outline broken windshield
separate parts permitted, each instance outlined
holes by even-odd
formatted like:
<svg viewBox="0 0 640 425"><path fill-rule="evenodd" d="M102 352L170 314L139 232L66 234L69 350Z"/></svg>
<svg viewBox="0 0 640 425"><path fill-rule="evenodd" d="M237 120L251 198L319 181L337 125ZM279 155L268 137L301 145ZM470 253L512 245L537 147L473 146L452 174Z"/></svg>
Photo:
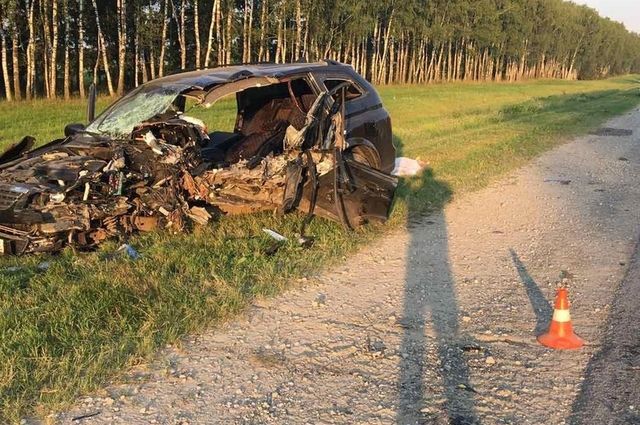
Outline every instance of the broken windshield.
<svg viewBox="0 0 640 425"><path fill-rule="evenodd" d="M134 90L112 105L87 127L88 132L108 134L114 136L126 136L130 134L135 126L159 114L166 112L172 105L177 96L184 91L191 87L186 85L173 84L159 87L155 85L149 86L142 86Z"/></svg>

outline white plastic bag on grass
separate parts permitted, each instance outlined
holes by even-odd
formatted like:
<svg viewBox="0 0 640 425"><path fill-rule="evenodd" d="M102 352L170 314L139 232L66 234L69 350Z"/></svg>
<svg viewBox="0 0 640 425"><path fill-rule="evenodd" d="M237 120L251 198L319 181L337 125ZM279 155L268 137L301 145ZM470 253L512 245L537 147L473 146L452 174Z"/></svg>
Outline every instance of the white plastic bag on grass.
<svg viewBox="0 0 640 425"><path fill-rule="evenodd" d="M413 159L405 157L398 157L395 161L395 167L391 174L400 177L413 176L417 175L424 169L425 165L420 161Z"/></svg>

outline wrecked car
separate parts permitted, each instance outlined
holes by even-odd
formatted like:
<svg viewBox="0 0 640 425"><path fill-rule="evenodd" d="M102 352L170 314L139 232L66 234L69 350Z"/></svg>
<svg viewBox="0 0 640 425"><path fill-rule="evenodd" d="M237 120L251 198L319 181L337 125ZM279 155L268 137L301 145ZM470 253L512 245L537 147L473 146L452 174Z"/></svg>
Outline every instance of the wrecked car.
<svg viewBox="0 0 640 425"><path fill-rule="evenodd" d="M217 214L239 214L276 209L284 215L298 209L306 214L299 233L304 236L306 226L314 215L331 218L350 230L369 221L387 221L397 182L390 174L395 158L390 119L373 87L349 66L327 61L315 63L242 65L187 72L160 78L137 87L94 118L95 90L91 91L88 109L89 125L71 124L65 128L65 137L33 149L35 139L27 136L0 155L0 250L4 255L57 251L67 245L88 249L109 238L162 228L179 231L192 224L205 224ZM193 117L189 112L209 108L221 101L235 102L235 125L230 131L211 130L203 120Z"/></svg>

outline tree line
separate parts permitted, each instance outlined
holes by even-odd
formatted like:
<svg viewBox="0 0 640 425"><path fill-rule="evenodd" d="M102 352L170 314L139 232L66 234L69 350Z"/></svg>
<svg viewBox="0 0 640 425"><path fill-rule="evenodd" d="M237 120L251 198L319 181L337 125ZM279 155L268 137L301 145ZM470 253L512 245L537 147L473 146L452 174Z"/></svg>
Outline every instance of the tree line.
<svg viewBox="0 0 640 425"><path fill-rule="evenodd" d="M627 31L623 25L600 16L593 9L560 0L116 0L0 0L0 59L2 71L1 90L7 100L38 97L83 96L92 82L109 95L122 94L126 89L179 70L196 69L234 63L308 61L331 59L352 64L357 71L376 84L413 83L466 80L514 81L531 78L589 79L640 71L640 35Z"/></svg>

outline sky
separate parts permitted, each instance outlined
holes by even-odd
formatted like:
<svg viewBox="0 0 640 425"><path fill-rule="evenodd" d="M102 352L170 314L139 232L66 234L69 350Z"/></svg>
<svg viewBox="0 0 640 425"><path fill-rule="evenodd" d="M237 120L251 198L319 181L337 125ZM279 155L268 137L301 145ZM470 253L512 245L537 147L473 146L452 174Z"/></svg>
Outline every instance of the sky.
<svg viewBox="0 0 640 425"><path fill-rule="evenodd" d="M640 0L572 0L576 3L581 4L585 4L597 10L602 15L623 23L629 30L640 33Z"/></svg>

